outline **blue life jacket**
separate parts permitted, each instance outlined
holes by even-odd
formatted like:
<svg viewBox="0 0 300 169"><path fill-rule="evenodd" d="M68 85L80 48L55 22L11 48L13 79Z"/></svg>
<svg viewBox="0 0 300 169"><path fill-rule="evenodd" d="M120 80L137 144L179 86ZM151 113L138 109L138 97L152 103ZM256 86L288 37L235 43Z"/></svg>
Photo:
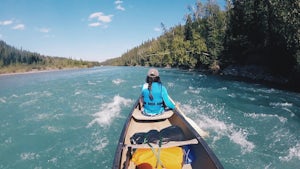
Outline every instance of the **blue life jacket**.
<svg viewBox="0 0 300 169"><path fill-rule="evenodd" d="M151 100L149 96L150 94L148 87L148 83L143 84L142 93L144 104L144 113L148 114L149 115L153 115L162 114L160 113L164 112L164 108L163 104L164 102L166 106L174 110L175 106L170 100L166 89L162 84L157 82L153 82L152 85L151 89L151 93L153 97L153 100Z"/></svg>

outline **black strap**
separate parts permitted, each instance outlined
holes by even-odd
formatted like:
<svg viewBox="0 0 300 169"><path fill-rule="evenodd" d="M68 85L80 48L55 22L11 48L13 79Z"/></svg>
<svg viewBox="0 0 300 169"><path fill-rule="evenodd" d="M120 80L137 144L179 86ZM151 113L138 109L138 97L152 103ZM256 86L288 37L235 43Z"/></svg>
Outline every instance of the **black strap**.
<svg viewBox="0 0 300 169"><path fill-rule="evenodd" d="M126 155L126 159L124 163L123 164L123 168L121 169L127 169L128 168L130 163L130 159L132 158L132 153L131 155L132 148L130 147L128 147Z"/></svg>
<svg viewBox="0 0 300 169"><path fill-rule="evenodd" d="M164 103L162 102L157 103L149 102L145 102L143 103L151 106L158 105L162 105Z"/></svg>

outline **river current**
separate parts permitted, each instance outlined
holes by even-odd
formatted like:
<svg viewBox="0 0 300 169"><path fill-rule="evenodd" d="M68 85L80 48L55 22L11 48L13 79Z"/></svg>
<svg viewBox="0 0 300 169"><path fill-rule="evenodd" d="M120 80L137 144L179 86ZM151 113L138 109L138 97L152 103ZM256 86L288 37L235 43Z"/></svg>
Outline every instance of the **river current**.
<svg viewBox="0 0 300 169"><path fill-rule="evenodd" d="M118 139L127 116L133 104L140 94L141 86L144 82L148 68L140 67L98 67L96 68L10 75L0 75L0 169L40 169L61 168L84 169L105 169L111 168ZM209 138L204 138L226 169L291 169L300 168L300 94L272 88L257 84L225 79L218 76L208 75L197 72L192 72L175 69L159 69L162 82L167 88L169 94L187 115L197 123L201 128L209 133Z"/></svg>

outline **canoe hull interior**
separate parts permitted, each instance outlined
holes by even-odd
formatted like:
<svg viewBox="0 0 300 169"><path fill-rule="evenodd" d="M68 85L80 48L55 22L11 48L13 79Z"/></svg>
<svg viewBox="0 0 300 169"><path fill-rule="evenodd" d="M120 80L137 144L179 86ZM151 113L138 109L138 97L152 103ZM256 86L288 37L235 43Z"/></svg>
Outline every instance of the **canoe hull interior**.
<svg viewBox="0 0 300 169"><path fill-rule="evenodd" d="M130 114L127 119L121 134L115 154L115 158L113 164L113 169L135 169L136 166L134 164L130 159L130 153L135 146L136 145L131 145L130 138L136 133L143 132L147 132L151 130L157 130L159 131L165 128L172 126L178 126L183 130L185 140L196 140L196 145L195 143L189 144L194 153L195 158L191 164L187 164L183 165L183 169L199 169L203 168L208 169L222 169L223 167L216 156L203 139L200 135L198 131L187 121L185 116L180 109L170 110L168 115L164 117L142 117L140 111L137 106L138 102L136 102ZM186 142L174 142L174 145L186 144ZM162 146L171 146L172 142Z"/></svg>

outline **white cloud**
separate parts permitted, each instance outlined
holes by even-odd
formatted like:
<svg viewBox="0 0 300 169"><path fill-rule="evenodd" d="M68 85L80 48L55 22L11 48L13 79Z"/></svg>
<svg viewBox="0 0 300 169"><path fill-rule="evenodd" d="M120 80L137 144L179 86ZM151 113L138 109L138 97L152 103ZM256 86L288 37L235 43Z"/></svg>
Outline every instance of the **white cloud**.
<svg viewBox="0 0 300 169"><path fill-rule="evenodd" d="M8 21L4 21L3 24L5 25L9 25L13 23L13 21L11 20L6 20Z"/></svg>
<svg viewBox="0 0 300 169"><path fill-rule="evenodd" d="M116 0L115 3L115 4L119 5L117 4L122 4L124 2L120 0Z"/></svg>
<svg viewBox="0 0 300 169"><path fill-rule="evenodd" d="M23 24L19 24L15 26L11 29L18 30L24 30L25 29L25 25Z"/></svg>
<svg viewBox="0 0 300 169"><path fill-rule="evenodd" d="M4 25L4 26L12 24L14 22L11 20L7 20L3 21L0 21L0 25Z"/></svg>
<svg viewBox="0 0 300 169"><path fill-rule="evenodd" d="M8 20L4 21L0 21L0 25L5 25L3 26L8 25L9 25L13 23L13 21L11 20Z"/></svg>
<svg viewBox="0 0 300 169"><path fill-rule="evenodd" d="M101 25L101 23L99 22L93 22L95 23L90 23L89 26L92 27L97 27Z"/></svg>
<svg viewBox="0 0 300 169"><path fill-rule="evenodd" d="M123 11L125 11L125 10L124 6L123 8L120 4L116 6L116 9Z"/></svg>
<svg viewBox="0 0 300 169"><path fill-rule="evenodd" d="M55 38L55 35L44 34L45 35L41 37L45 38Z"/></svg>
<svg viewBox="0 0 300 169"><path fill-rule="evenodd" d="M110 23L112 20L113 15L105 15L101 12L96 12L91 14L90 13L89 19L92 23L89 24L90 27L94 27L103 26L101 27L105 28L107 27L106 23Z"/></svg>
<svg viewBox="0 0 300 169"><path fill-rule="evenodd" d="M40 32L45 33L49 33L50 31L50 29L48 28L41 28L37 30Z"/></svg>
<svg viewBox="0 0 300 169"><path fill-rule="evenodd" d="M89 19L94 19L94 18L101 22L108 23L112 21L112 19L113 15L105 15L101 12L95 12L97 13L92 13L89 17Z"/></svg>
<svg viewBox="0 0 300 169"><path fill-rule="evenodd" d="M3 36L2 33L1 35L0 33L0 40Z"/></svg>
<svg viewBox="0 0 300 169"><path fill-rule="evenodd" d="M125 9L121 4L124 2L120 0L116 0L115 2L117 11L118 10L125 11Z"/></svg>
<svg viewBox="0 0 300 169"><path fill-rule="evenodd" d="M156 32L161 32L161 29L157 27L155 27L154 30Z"/></svg>

